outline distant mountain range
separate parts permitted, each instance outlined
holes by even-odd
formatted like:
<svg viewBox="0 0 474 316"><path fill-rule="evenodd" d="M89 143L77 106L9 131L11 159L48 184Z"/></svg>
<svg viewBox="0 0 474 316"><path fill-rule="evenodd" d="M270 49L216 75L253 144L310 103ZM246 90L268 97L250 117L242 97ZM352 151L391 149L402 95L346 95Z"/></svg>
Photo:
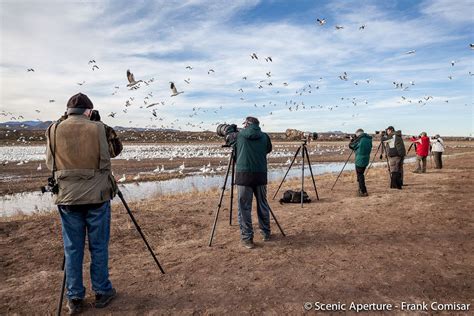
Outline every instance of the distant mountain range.
<svg viewBox="0 0 474 316"><path fill-rule="evenodd" d="M54 121L10 121L8 122L0 123L0 129L15 129L38 130L46 130ZM170 129L164 129L158 128L154 129L148 128L138 128L130 127L114 126L113 128L118 131L122 130L135 131L145 131L150 130L172 132L178 132L178 130ZM339 131L329 131L327 132L322 132L319 134L324 134L341 135L346 133Z"/></svg>
<svg viewBox="0 0 474 316"><path fill-rule="evenodd" d="M10 121L8 122L0 123L0 129L15 129L36 130L46 130L54 121ZM176 132L179 130L169 129L164 129L158 128L154 129L146 128L138 128L130 127L114 126L113 128L117 131L123 130L132 131L137 131L137 132L150 130L161 131L172 132Z"/></svg>

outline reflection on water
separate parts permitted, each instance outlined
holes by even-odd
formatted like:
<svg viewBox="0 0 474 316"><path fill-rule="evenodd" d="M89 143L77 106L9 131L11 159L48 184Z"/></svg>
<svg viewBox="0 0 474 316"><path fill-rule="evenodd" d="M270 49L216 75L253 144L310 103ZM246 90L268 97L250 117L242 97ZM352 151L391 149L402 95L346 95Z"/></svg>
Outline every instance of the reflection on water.
<svg viewBox="0 0 474 316"><path fill-rule="evenodd" d="M184 178L161 181L141 182L139 184L131 183L120 185L120 188L128 202L143 200L155 196L196 191L204 191L221 187L224 179L224 174L209 176L195 175ZM2 196L0 203L0 216L9 216L20 213L23 214L31 214L35 212L39 212L50 211L56 209L51 195L47 193L43 195L39 192L26 192L15 194ZM312 168L314 175L319 175L327 173L339 172L343 166L342 162L335 163L313 164ZM268 175L269 181L281 181L288 167L284 168L270 169ZM288 174L287 179L296 178L301 176L301 166L294 165ZM347 171L356 169L353 163L348 163L345 168ZM374 163L375 167L386 166L383 162ZM307 167L305 171L305 176L309 176L309 170ZM407 162L413 162L414 158L404 160ZM119 203L118 198L113 203ZM228 184L231 181L229 176Z"/></svg>

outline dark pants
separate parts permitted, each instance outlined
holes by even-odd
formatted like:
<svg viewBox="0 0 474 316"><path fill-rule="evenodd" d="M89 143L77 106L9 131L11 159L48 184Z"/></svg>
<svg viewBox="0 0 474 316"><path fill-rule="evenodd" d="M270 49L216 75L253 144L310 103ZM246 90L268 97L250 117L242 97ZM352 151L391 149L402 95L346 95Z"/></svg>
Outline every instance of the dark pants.
<svg viewBox="0 0 474 316"><path fill-rule="evenodd" d="M367 189L365 183L365 173L366 167L360 167L356 166L356 169L357 179L359 187L359 191L362 193L367 193Z"/></svg>
<svg viewBox="0 0 474 316"><path fill-rule="evenodd" d="M254 194L256 198L258 221L260 230L262 235L269 236L271 232L270 229L270 207L267 200L267 194L266 185L263 185L254 187L238 185L238 217L241 233L241 240L252 240L254 235L253 231L251 211L252 209L252 201Z"/></svg>
<svg viewBox="0 0 474 316"><path fill-rule="evenodd" d="M435 165L435 169L442 169L442 152L435 152L435 151L431 153L433 153Z"/></svg>
<svg viewBox="0 0 474 316"><path fill-rule="evenodd" d="M403 181L403 169L404 157L400 157L397 156L393 157L389 157L390 177L390 188L398 189L402 189Z"/></svg>

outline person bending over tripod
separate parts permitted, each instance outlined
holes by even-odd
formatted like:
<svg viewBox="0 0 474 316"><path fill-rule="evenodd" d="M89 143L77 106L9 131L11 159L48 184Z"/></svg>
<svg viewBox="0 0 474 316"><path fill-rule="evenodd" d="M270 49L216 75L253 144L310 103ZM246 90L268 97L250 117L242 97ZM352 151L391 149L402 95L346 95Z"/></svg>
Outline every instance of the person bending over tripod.
<svg viewBox="0 0 474 316"><path fill-rule="evenodd" d="M235 183L238 189L238 219L240 227L241 239L242 245L249 249L254 248L253 237L254 237L251 212L253 195L255 195L257 206L257 211L259 226L262 235L263 241L269 241L271 233L270 226L270 207L267 200L267 154L271 152L272 146L270 138L267 134L262 132L259 126L259 120L254 117L247 117L244 123L244 129L236 133L233 144L235 152L236 162L236 168Z"/></svg>
<svg viewBox="0 0 474 316"><path fill-rule="evenodd" d="M405 146L400 132L395 132L394 126L389 126L386 130L386 135L382 136L382 140L384 147L385 153L387 156L389 161L390 177L391 183L390 188L398 189L402 189L403 181L403 165L404 159L406 152Z"/></svg>
<svg viewBox="0 0 474 316"><path fill-rule="evenodd" d="M427 136L426 132L422 132L418 138L414 137L413 136L410 140L411 142L416 144L416 156L417 154L416 161L417 162L416 169L412 172L415 173L426 173L426 164L427 164L426 160L429 153L430 147L430 140Z"/></svg>
<svg viewBox="0 0 474 316"><path fill-rule="evenodd" d="M62 234L64 243L67 305L70 314L76 314L82 311L85 294L82 271L86 233L88 237L89 248L91 255L91 264L90 269L92 288L96 294L95 307L100 308L107 306L117 293L109 280L108 259L108 247L110 231L111 210L110 201L117 192L117 186L111 172L111 157L106 130L102 122L90 120L93 104L85 94L79 93L70 98L67 104L67 116L49 126L46 132L47 144L46 163L52 174L50 185L55 198L54 203L58 205L62 223Z"/></svg>
<svg viewBox="0 0 474 316"><path fill-rule="evenodd" d="M370 159L370 155L372 148L372 137L365 133L363 129L358 129L355 134L355 138L352 138L348 148L352 149L355 153L355 166L359 188L358 192L358 196L363 197L368 196L367 189L365 183L365 172L366 168L369 163Z"/></svg>

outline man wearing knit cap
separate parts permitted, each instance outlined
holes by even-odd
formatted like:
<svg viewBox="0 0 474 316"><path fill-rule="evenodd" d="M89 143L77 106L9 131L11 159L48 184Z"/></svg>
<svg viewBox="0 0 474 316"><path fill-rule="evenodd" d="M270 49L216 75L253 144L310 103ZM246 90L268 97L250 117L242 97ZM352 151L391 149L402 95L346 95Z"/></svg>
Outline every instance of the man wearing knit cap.
<svg viewBox="0 0 474 316"><path fill-rule="evenodd" d="M261 131L258 118L248 116L243 124L244 128L238 134L235 142L236 162L236 174L235 183L238 187L238 217L241 234L241 241L243 246L249 249L254 248L253 237L254 237L251 212L252 208L252 199L255 194L257 205L257 211L259 226L263 241L270 241L270 207L268 203L266 194L267 176L267 154L271 152L272 146L269 136Z"/></svg>
<svg viewBox="0 0 474 316"><path fill-rule="evenodd" d="M67 305L70 314L76 314L82 311L85 292L82 275L85 240L87 235L91 257L90 271L92 287L96 297L95 308L105 307L117 295L109 279L108 262L108 249L111 213L110 202L118 191L111 173L111 162L104 124L100 122L90 120L93 104L86 95L79 93L70 98L67 104L67 118L52 124L46 131L47 143L46 164L52 172L58 188L55 193L55 202L58 206L62 223L62 233L64 243Z"/></svg>

